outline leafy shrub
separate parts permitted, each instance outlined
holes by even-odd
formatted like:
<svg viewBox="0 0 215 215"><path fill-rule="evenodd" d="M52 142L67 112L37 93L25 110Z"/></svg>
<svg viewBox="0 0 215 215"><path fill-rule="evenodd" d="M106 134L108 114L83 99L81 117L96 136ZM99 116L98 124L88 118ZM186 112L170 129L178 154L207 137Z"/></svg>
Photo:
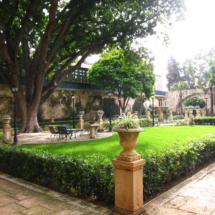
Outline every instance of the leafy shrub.
<svg viewBox="0 0 215 215"><path fill-rule="evenodd" d="M152 119L146 119L143 118L139 119L140 128L141 127L148 127L152 126Z"/></svg>
<svg viewBox="0 0 215 215"><path fill-rule="evenodd" d="M119 117L116 121L116 123L114 127L117 128L129 129L130 128L138 128L140 127L139 120L137 116L132 114L128 114L122 113L121 117L120 115Z"/></svg>
<svg viewBox="0 0 215 215"><path fill-rule="evenodd" d="M193 121L194 121L196 125L209 125L207 124L211 125L215 125L215 117L201 117L197 118L194 118Z"/></svg>
<svg viewBox="0 0 215 215"><path fill-rule="evenodd" d="M184 116L182 115L175 115L174 117L173 115L173 120L179 120L184 119Z"/></svg>
<svg viewBox="0 0 215 215"><path fill-rule="evenodd" d="M144 168L144 193L145 197L146 197L162 189L163 184L173 179L176 179L183 175L185 175L193 170L195 166L197 166L204 163L209 162L214 160L215 152L215 133L207 135L205 135L198 140L191 139L185 144L177 144L172 148L168 148L168 147L164 150L158 153L154 154L147 152L145 154L141 153L146 160L146 164Z"/></svg>
<svg viewBox="0 0 215 215"><path fill-rule="evenodd" d="M104 120L103 122L103 126L104 130L108 130L110 126L110 124L109 120ZM116 122L116 120L112 120L111 123L113 128L115 126Z"/></svg>
<svg viewBox="0 0 215 215"><path fill-rule="evenodd" d="M34 151L27 149L20 149L18 148L0 145L0 166L1 170L5 171L12 175L16 177L23 177L40 181L47 183L52 189L64 192L73 192L73 193L91 196L91 195L99 199L107 201L113 203L114 196L113 170L113 166L105 160L109 159L104 156L100 155L95 155L87 158L88 160L78 157L69 158L65 156L57 156L47 152L41 151Z"/></svg>

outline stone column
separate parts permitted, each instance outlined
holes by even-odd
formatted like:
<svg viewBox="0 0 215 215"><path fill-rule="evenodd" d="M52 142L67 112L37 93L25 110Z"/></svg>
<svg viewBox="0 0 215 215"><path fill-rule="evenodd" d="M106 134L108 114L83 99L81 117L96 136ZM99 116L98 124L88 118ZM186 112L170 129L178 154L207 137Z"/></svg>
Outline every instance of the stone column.
<svg viewBox="0 0 215 215"><path fill-rule="evenodd" d="M97 112L95 111L93 111L93 118L92 116L93 120L94 122L96 120L96 116Z"/></svg>
<svg viewBox="0 0 215 215"><path fill-rule="evenodd" d="M158 120L159 122L163 122L163 109L161 108L157 108L158 112Z"/></svg>
<svg viewBox="0 0 215 215"><path fill-rule="evenodd" d="M171 122L172 120L173 122L173 116L171 108L169 111L170 115L169 117Z"/></svg>
<svg viewBox="0 0 215 215"><path fill-rule="evenodd" d="M138 116L138 111L134 111L134 115Z"/></svg>
<svg viewBox="0 0 215 215"><path fill-rule="evenodd" d="M206 113L204 109L201 109L201 115L204 116L206 115Z"/></svg>
<svg viewBox="0 0 215 215"><path fill-rule="evenodd" d="M54 116L51 116L51 122L54 122Z"/></svg>
<svg viewBox="0 0 215 215"><path fill-rule="evenodd" d="M103 129L103 119L102 118L103 114L98 114L98 118L99 118L97 122L99 124L98 129L99 132L105 131Z"/></svg>
<svg viewBox="0 0 215 215"><path fill-rule="evenodd" d="M124 161L115 159L111 161L114 166L115 182L115 206L113 210L114 212L118 212L120 214L132 215L133 214L141 214L141 212L144 212L143 205L143 167L145 163L145 159L141 159L134 161Z"/></svg>
<svg viewBox="0 0 215 215"><path fill-rule="evenodd" d="M193 114L193 109L189 109L189 120L192 120L193 119L193 115L192 112Z"/></svg>
<svg viewBox="0 0 215 215"><path fill-rule="evenodd" d="M100 126L97 124L90 124L90 138L93 139L95 138L95 127Z"/></svg>
<svg viewBox="0 0 215 215"><path fill-rule="evenodd" d="M146 119L150 119L150 111L146 111Z"/></svg>
<svg viewBox="0 0 215 215"><path fill-rule="evenodd" d="M80 129L83 129L84 128L84 124L83 115L77 115L79 116L79 120L78 125Z"/></svg>
<svg viewBox="0 0 215 215"><path fill-rule="evenodd" d="M188 110L184 110L185 114L185 120L188 120Z"/></svg>
<svg viewBox="0 0 215 215"><path fill-rule="evenodd" d="M10 125L9 122L10 124L10 118L3 118L3 126L4 140L6 142L11 142L12 140L12 130L13 130Z"/></svg>
<svg viewBox="0 0 215 215"><path fill-rule="evenodd" d="M196 117L200 117L201 116L200 113L200 109L196 109Z"/></svg>

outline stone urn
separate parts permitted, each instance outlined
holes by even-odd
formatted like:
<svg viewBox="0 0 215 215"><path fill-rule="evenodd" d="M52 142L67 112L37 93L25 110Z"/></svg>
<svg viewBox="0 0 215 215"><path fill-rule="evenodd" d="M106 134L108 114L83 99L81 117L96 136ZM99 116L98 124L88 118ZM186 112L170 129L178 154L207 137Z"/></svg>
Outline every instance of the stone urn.
<svg viewBox="0 0 215 215"><path fill-rule="evenodd" d="M3 118L3 129L4 127L4 126L9 124L11 119L12 118L5 118L7 117Z"/></svg>
<svg viewBox="0 0 215 215"><path fill-rule="evenodd" d="M120 139L120 145L125 149L118 155L116 155L116 159L126 161L132 161L139 160L141 157L141 155L137 153L134 149L134 147L138 144L137 140L139 133L145 131L141 128L131 128L127 129L121 128L114 128L114 130L112 131L118 132Z"/></svg>
<svg viewBox="0 0 215 215"><path fill-rule="evenodd" d="M3 119L3 126L4 140L4 141L8 142L6 141L12 141L12 129L10 125L10 123L11 117L9 116L4 116Z"/></svg>

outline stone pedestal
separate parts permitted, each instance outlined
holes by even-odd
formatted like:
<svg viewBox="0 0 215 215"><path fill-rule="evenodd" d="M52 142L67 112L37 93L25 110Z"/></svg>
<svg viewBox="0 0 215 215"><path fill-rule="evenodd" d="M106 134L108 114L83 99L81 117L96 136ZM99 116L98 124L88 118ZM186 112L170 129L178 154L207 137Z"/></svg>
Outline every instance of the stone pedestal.
<svg viewBox="0 0 215 215"><path fill-rule="evenodd" d="M134 111L134 115L138 116L138 111Z"/></svg>
<svg viewBox="0 0 215 215"><path fill-rule="evenodd" d="M51 116L51 122L54 122L54 116Z"/></svg>
<svg viewBox="0 0 215 215"><path fill-rule="evenodd" d="M169 108L166 106L158 106L153 108L158 111L158 120L159 122L163 122L164 120L164 116L163 118L164 113L163 115L164 110L167 110Z"/></svg>
<svg viewBox="0 0 215 215"><path fill-rule="evenodd" d="M190 110L189 111L189 120L192 120L193 118L193 113L192 115L193 111L192 109Z"/></svg>
<svg viewBox="0 0 215 215"><path fill-rule="evenodd" d="M201 116L205 116L206 115L206 111L203 109L201 109Z"/></svg>
<svg viewBox="0 0 215 215"><path fill-rule="evenodd" d="M3 118L3 126L4 140L6 142L11 142L12 140L12 133L13 129L11 127L9 123L10 123L10 119L9 118L5 118L4 120Z"/></svg>
<svg viewBox="0 0 215 215"><path fill-rule="evenodd" d="M98 131L100 132L104 131L103 126L103 119L102 118L103 114L98 114L99 119L98 119L97 123L99 124Z"/></svg>
<svg viewBox="0 0 215 215"><path fill-rule="evenodd" d="M146 119L150 119L150 111L146 111Z"/></svg>
<svg viewBox="0 0 215 215"><path fill-rule="evenodd" d="M170 122L171 121L173 121L173 117L172 110L169 110L170 117L169 115Z"/></svg>
<svg viewBox="0 0 215 215"><path fill-rule="evenodd" d="M84 129L84 124L83 115L78 115L79 117L78 125L80 129Z"/></svg>
<svg viewBox="0 0 215 215"><path fill-rule="evenodd" d="M98 127L100 125L98 124L90 124L90 138L93 139L95 138L95 127Z"/></svg>
<svg viewBox="0 0 215 215"><path fill-rule="evenodd" d="M185 120L188 120L188 110L184 110L185 114Z"/></svg>
<svg viewBox="0 0 215 215"><path fill-rule="evenodd" d="M200 113L200 109L196 109L196 117L200 117L201 116Z"/></svg>
<svg viewBox="0 0 215 215"><path fill-rule="evenodd" d="M143 207L143 167L145 163L145 159L140 159L135 161L127 162L129 161L117 160L115 159L111 161L114 166L115 182L115 206L113 210L115 212L117 212L121 214L143 214L144 210L142 207Z"/></svg>

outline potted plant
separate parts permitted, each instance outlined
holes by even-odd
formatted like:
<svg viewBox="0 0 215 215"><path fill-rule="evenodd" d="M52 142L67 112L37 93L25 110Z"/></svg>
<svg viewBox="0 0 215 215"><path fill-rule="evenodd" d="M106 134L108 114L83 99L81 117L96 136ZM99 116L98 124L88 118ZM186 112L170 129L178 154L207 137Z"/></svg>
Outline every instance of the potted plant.
<svg viewBox="0 0 215 215"><path fill-rule="evenodd" d="M99 110L98 109L97 114L100 115L104 114L104 111L103 110Z"/></svg>
<svg viewBox="0 0 215 215"><path fill-rule="evenodd" d="M120 139L120 144L124 149L120 154L115 157L119 160L131 161L138 160L141 158L141 155L136 152L133 148L138 144L137 140L139 133L143 131L139 124L139 120L137 116L132 114L127 114L127 115L123 113L117 120L113 130L114 131L118 132Z"/></svg>
<svg viewBox="0 0 215 215"><path fill-rule="evenodd" d="M79 115L84 115L85 112L83 111L79 111Z"/></svg>
<svg viewBox="0 0 215 215"><path fill-rule="evenodd" d="M2 119L3 119L3 123L5 124L6 123L10 123L11 117L10 115L4 115Z"/></svg>

